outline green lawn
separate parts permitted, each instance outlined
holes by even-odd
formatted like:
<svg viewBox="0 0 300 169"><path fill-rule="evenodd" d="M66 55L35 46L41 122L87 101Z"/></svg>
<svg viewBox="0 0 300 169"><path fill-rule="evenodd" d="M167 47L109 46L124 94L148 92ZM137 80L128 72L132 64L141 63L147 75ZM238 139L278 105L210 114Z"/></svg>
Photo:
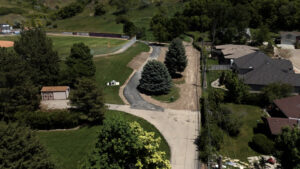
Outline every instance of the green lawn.
<svg viewBox="0 0 300 169"><path fill-rule="evenodd" d="M237 137L231 137L226 134L224 134L224 142L221 147L220 153L225 156L228 157L242 160L243 161L247 162L247 157L259 155L260 154L256 152L249 147L249 141L250 143L254 134L253 128L254 129L257 125L257 124L262 122L261 118L262 116L262 112L261 108L254 106L247 105L225 104L224 106L228 107L229 108L233 111L236 116L242 117L241 120L243 124L241 128L240 133Z"/></svg>
<svg viewBox="0 0 300 169"><path fill-rule="evenodd" d="M178 87L174 86L170 89L172 90L167 94L163 95L159 95L155 96L156 95L151 96L153 99L164 102L169 103L176 101L180 96L180 89Z"/></svg>
<svg viewBox="0 0 300 169"><path fill-rule="evenodd" d="M123 102L119 96L119 89L121 85L125 84L124 83L132 72L133 71L131 68L127 67L127 64L137 55L142 52L147 52L150 50L148 46L142 43L139 42L133 45L133 46L123 53L116 55L105 57L96 58L94 61L96 66L96 81L97 83L103 90L105 98L105 102L108 103L119 104L123 104ZM117 80L116 81L120 82L120 86L110 86L106 86L106 83L113 80Z"/></svg>
<svg viewBox="0 0 300 169"><path fill-rule="evenodd" d="M58 51L58 53L61 59L65 59L70 53L71 46L75 43L79 43L82 42L89 46L92 52L92 54L96 55L101 54L110 53L118 50L122 45L123 44L127 42L126 40L117 39L101 38L89 37L85 37L59 36L47 36L51 38L53 42L54 50ZM14 40L18 37L16 36L0 36L0 40Z"/></svg>
<svg viewBox="0 0 300 169"><path fill-rule="evenodd" d="M52 159L57 165L59 169L74 169L79 168L80 163L84 160L89 153L93 147L97 140L97 133L102 126L95 126L93 127L85 127L75 131L65 131L43 132L39 132L37 133L41 141L45 146L49 153ZM153 125L142 119L138 117L127 114L123 112L113 111L108 111L105 115L106 119L114 118L123 119L129 122L136 121L140 123L143 128L147 131L155 132L155 137L161 137L162 139L160 150L166 152L168 159L170 159L170 149L166 141L157 129Z"/></svg>

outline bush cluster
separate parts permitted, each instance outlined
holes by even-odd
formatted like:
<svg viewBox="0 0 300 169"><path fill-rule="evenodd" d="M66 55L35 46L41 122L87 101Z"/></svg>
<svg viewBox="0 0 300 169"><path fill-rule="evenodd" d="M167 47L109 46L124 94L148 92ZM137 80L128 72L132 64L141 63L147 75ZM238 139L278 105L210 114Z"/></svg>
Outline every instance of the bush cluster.
<svg viewBox="0 0 300 169"><path fill-rule="evenodd" d="M40 111L30 112L24 113L26 112L18 113L16 115L19 120L22 121L33 129L45 130L54 129L65 129L74 127L78 125L79 123L79 114L75 113L72 113L66 110L55 110L51 111Z"/></svg>
<svg viewBox="0 0 300 169"><path fill-rule="evenodd" d="M11 13L17 14L21 14L25 11L19 8L12 8L0 7L0 16L3 15L7 15Z"/></svg>
<svg viewBox="0 0 300 169"><path fill-rule="evenodd" d="M255 134L253 138L251 144L253 148L254 149L258 152L264 154L271 154L273 152L274 148L274 142L273 142L266 137L265 135L261 134Z"/></svg>
<svg viewBox="0 0 300 169"><path fill-rule="evenodd" d="M84 9L82 4L78 3L73 3L59 10L56 14L56 18L60 19L64 19L72 17L79 13L81 13L83 10Z"/></svg>

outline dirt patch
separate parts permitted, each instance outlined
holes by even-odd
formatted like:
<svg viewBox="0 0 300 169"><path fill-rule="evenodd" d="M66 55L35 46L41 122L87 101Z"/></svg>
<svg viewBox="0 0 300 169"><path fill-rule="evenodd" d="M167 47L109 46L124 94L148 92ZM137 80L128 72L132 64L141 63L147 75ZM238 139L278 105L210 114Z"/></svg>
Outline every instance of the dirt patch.
<svg viewBox="0 0 300 169"><path fill-rule="evenodd" d="M289 57L288 59L292 62L294 69L295 73L300 73L300 49L290 49L291 55L290 59Z"/></svg>
<svg viewBox="0 0 300 169"><path fill-rule="evenodd" d="M128 64L127 66L135 70L137 70L145 63L148 58L150 54L147 52L142 52L142 53L133 58Z"/></svg>
<svg viewBox="0 0 300 169"><path fill-rule="evenodd" d="M168 47L161 47L160 51L161 49L160 54L157 60L163 63L165 61L165 57L168 50Z"/></svg>
<svg viewBox="0 0 300 169"><path fill-rule="evenodd" d="M183 71L183 76L185 80L183 84L176 84L176 86L180 88L180 98L176 101L172 103L163 103L159 101L153 99L149 96L142 94L140 95L142 96L144 100L153 104L169 109L185 110L189 110L196 111L198 108L198 104L199 100L198 95L200 98L200 74L199 70L200 62L200 56L199 52L190 45L186 45L185 47L188 60L188 64L184 72ZM160 61L164 60L165 52L161 52L161 54L159 58Z"/></svg>
<svg viewBox="0 0 300 169"><path fill-rule="evenodd" d="M14 46L14 42L12 41L0 41L0 47L6 47L4 48L13 47Z"/></svg>

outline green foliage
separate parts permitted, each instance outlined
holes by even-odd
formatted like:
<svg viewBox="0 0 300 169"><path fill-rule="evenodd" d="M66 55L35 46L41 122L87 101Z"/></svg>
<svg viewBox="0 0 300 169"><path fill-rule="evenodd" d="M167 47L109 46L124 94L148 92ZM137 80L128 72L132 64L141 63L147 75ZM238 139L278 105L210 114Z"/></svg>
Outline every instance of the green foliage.
<svg viewBox="0 0 300 169"><path fill-rule="evenodd" d="M102 125L98 126L83 126L76 130L55 131L43 132L45 131L36 132L42 144L44 144L48 151L51 156L52 161L56 164L57 168L62 169L79 169L82 162L86 160L91 151L95 146L96 141L97 142L100 128L102 128ZM161 137L161 142L159 150L166 152L166 158L170 160L170 149L166 141L158 130L151 124L145 120L141 118L123 112L108 110L105 114L105 120L122 119L127 122L138 122L144 130L155 133L155 137Z"/></svg>
<svg viewBox="0 0 300 169"><path fill-rule="evenodd" d="M55 85L57 82L59 71L59 58L57 52L53 50L52 40L46 36L46 34L44 30L38 28L34 28L27 31L22 31L21 36L15 41L14 48L18 55L19 54L26 63L27 64L27 68L30 73L31 80L32 80L34 85L38 86L47 85Z"/></svg>
<svg viewBox="0 0 300 169"><path fill-rule="evenodd" d="M155 39L159 41L160 42L168 41L174 38L179 36L183 33L186 28L183 18L178 14L178 15L171 18L168 18L165 13L160 13L153 16L150 23L150 27L153 32Z"/></svg>
<svg viewBox="0 0 300 169"><path fill-rule="evenodd" d="M224 85L225 83L225 72L222 72L222 73L219 79L219 83L220 85Z"/></svg>
<svg viewBox="0 0 300 169"><path fill-rule="evenodd" d="M285 168L297 169L299 168L300 154L300 129L295 127L294 129L287 128L283 128L281 133L278 137L275 142L276 151L274 155L275 155L281 164L282 167Z"/></svg>
<svg viewBox="0 0 300 169"><path fill-rule="evenodd" d="M98 88L94 80L88 79L89 78L84 78L79 80L78 84L75 85L76 90L73 90L70 97L71 103L71 105L75 107L78 110L83 113L87 116L89 121L95 124L101 124L104 117L105 105L104 103L102 91Z"/></svg>
<svg viewBox="0 0 300 169"><path fill-rule="evenodd" d="M114 14L120 14L127 13L132 5L133 5L133 0L110 0L110 4L116 6L118 11Z"/></svg>
<svg viewBox="0 0 300 169"><path fill-rule="evenodd" d="M3 15L7 15L12 13L15 14L20 14L24 13L24 10L20 8L12 8L0 7L0 16Z"/></svg>
<svg viewBox="0 0 300 169"><path fill-rule="evenodd" d="M158 168L167 169L171 168L170 163L166 158L164 152L158 150L161 140L160 138L155 138L153 132L148 132L144 131L141 127L139 123L135 122L131 123L121 120L106 120L103 127L100 129L97 143L96 144L94 150L85 164L83 168L97 168L101 169L112 168L129 168L136 167L141 169L144 168Z"/></svg>
<svg viewBox="0 0 300 169"><path fill-rule="evenodd" d="M258 134L254 135L251 143L253 148L257 151L263 154L271 154L273 152L274 148L274 142L273 142L266 137L265 135L261 134Z"/></svg>
<svg viewBox="0 0 300 169"><path fill-rule="evenodd" d="M132 37L136 34L137 28L134 24L133 22L129 21L128 21L124 23L123 28L123 32L127 35L131 37Z"/></svg>
<svg viewBox="0 0 300 169"><path fill-rule="evenodd" d="M219 120L218 125L231 136L237 136L240 132L240 127L241 129L243 122L242 124L242 120L241 122L242 117L241 115L237 116L233 114L233 112L229 109L225 107L222 107L220 110L221 115Z"/></svg>
<svg viewBox="0 0 300 169"><path fill-rule="evenodd" d="M82 4L76 2L62 8L55 14L58 19L64 19L72 17L76 15L77 14L82 12L84 8Z"/></svg>
<svg viewBox="0 0 300 169"><path fill-rule="evenodd" d="M183 47L182 41L178 38L177 38L173 40L172 41L168 49L168 52L166 53L165 64L168 69L169 72L172 77L175 77L177 72L183 72L185 69L187 65L187 59L184 46Z"/></svg>
<svg viewBox="0 0 300 169"><path fill-rule="evenodd" d="M263 26L259 27L259 29L253 32L253 39L258 45L262 45L264 43L262 42L270 41L271 37L270 38L270 33L268 27L265 25L261 25Z"/></svg>
<svg viewBox="0 0 300 169"><path fill-rule="evenodd" d="M279 99L290 96L293 90L293 88L292 86L288 84L278 83L272 83L263 88L262 92L262 96L264 105L268 105L272 104L274 100Z"/></svg>
<svg viewBox="0 0 300 169"><path fill-rule="evenodd" d="M244 82L240 80L237 75L231 72L227 72L225 78L225 86L228 90L226 93L226 97L231 101L235 103L242 103L247 98L249 91L249 87L243 83Z"/></svg>
<svg viewBox="0 0 300 169"><path fill-rule="evenodd" d="M97 4L95 7L95 10L94 15L97 16L101 16L105 14L106 12L104 5L100 3L101 4Z"/></svg>
<svg viewBox="0 0 300 169"><path fill-rule="evenodd" d="M55 168L53 163L49 159L49 157L44 148L39 142L35 134L29 129L19 125L13 124L7 124L0 122L0 162L0 168L15 168L38 169L51 169Z"/></svg>
<svg viewBox="0 0 300 169"><path fill-rule="evenodd" d="M156 14L158 15L153 16L151 21L150 23L150 27L153 32L155 39L159 41L159 42L168 41L170 36L168 31L167 29L168 23L168 19L165 15L161 14Z"/></svg>
<svg viewBox="0 0 300 169"><path fill-rule="evenodd" d="M14 113L17 111L33 111L39 107L39 101L38 92L39 94L38 88L34 86L30 80L29 72L28 72L26 64L21 57L15 54L15 53L4 48L0 48L0 119L4 119L6 121L14 119Z"/></svg>
<svg viewBox="0 0 300 169"><path fill-rule="evenodd" d="M148 63L144 66L141 79L140 78L140 83L138 87L138 89L142 92L147 93L145 94L156 95L165 94L169 92L172 86L172 80L170 75L165 65L158 61L154 60L150 61L148 61Z"/></svg>
<svg viewBox="0 0 300 169"><path fill-rule="evenodd" d="M93 60L93 56L90 51L90 48L83 43L76 43L72 46L70 55L67 58L65 62L67 66L66 77L64 78L68 79L68 81L69 85L73 85L77 80L79 78L84 78L82 77L90 78L94 76L96 71L96 69Z"/></svg>
<svg viewBox="0 0 300 169"><path fill-rule="evenodd" d="M70 111L64 110L55 110L51 111L45 111L25 112L19 112L16 114L16 118L20 121L24 122L25 124L29 126L33 129L45 130L56 129L65 129L75 127L79 124L79 114L68 112Z"/></svg>
<svg viewBox="0 0 300 169"><path fill-rule="evenodd" d="M210 109L215 110L217 110L218 109L220 105L224 100L225 93L221 90L214 89L210 90L209 89L208 98Z"/></svg>
<svg viewBox="0 0 300 169"><path fill-rule="evenodd" d="M213 154L220 150L221 145L223 141L223 133L221 129L217 126L215 124L211 124L209 128L207 127L205 127L201 129L201 133L196 142L199 152L199 157L201 160L201 161L206 163L208 162L208 158Z"/></svg>

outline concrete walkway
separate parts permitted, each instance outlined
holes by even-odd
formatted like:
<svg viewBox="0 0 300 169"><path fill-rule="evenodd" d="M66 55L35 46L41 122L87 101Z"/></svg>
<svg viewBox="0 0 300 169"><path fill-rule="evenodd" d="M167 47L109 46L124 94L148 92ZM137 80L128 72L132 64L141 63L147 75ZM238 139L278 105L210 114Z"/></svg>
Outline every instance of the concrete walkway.
<svg viewBox="0 0 300 169"><path fill-rule="evenodd" d="M198 169L198 164L196 146L194 142L199 132L198 129L198 124L199 114L198 112L182 110L177 110L165 109L164 112L157 111L143 110L134 109L127 105L115 105L109 104L109 109L121 111L140 117L146 120L155 126L161 133L167 141L170 147L171 151L171 163L172 169Z"/></svg>

